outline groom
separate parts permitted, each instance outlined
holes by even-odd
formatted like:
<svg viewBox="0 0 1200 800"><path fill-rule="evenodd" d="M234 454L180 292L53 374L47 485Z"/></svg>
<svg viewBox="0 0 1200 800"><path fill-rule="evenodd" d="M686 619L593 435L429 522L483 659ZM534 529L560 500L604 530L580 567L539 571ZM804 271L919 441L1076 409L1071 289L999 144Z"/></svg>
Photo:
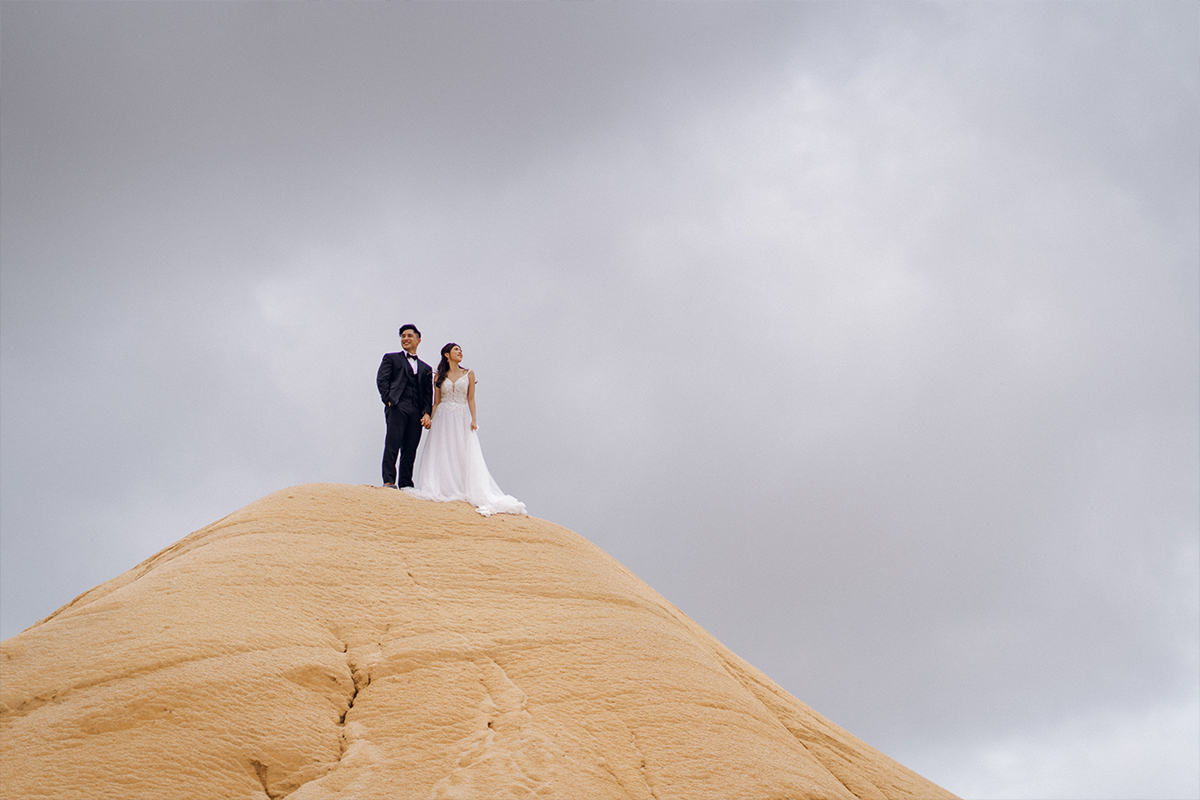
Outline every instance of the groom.
<svg viewBox="0 0 1200 800"><path fill-rule="evenodd" d="M420 440L422 427L429 428L431 424L433 386L431 366L415 356L420 340L420 331L413 324L405 324L399 331L403 352L385 354L377 374L377 385L385 407L386 433L382 467L383 486L392 488L413 486L412 474L416 450ZM396 463L399 454L399 477Z"/></svg>

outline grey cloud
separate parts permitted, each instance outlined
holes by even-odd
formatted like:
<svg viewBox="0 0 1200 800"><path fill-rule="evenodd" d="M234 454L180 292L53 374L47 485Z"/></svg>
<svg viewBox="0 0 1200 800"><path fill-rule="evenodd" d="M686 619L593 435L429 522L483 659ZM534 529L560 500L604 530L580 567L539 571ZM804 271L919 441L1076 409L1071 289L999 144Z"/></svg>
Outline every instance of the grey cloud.
<svg viewBox="0 0 1200 800"><path fill-rule="evenodd" d="M1196 9L1177 5L430 5L120 4L3 6L2 225L3 612L5 637L189 532L283 485L318 480L376 483L382 425L370 380L400 321L417 321L426 358L454 339L480 375L481 434L492 473L536 514L586 534L801 700L951 790L989 797L1095 794L1096 754L1120 752L1122 724L1155 741L1196 734L1178 721L1195 703L1198 548L1198 135ZM1106 779L1113 796L1195 791L1193 763L1177 748L1151 769L1130 761ZM1070 776L1047 776L1038 748L1061 754Z"/></svg>

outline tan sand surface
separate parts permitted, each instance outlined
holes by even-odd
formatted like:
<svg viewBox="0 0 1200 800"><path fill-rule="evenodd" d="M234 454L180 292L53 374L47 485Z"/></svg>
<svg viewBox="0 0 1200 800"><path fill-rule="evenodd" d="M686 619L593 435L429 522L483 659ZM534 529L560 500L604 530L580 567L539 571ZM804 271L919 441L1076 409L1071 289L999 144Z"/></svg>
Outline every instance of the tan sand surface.
<svg viewBox="0 0 1200 800"><path fill-rule="evenodd" d="M562 527L532 517L481 517L464 503L440 504L373 487L314 483L280 491L201 529L0 645L0 783L3 798L146 799L519 798L603 799L938 798L953 796L830 723L743 661L599 548Z"/></svg>

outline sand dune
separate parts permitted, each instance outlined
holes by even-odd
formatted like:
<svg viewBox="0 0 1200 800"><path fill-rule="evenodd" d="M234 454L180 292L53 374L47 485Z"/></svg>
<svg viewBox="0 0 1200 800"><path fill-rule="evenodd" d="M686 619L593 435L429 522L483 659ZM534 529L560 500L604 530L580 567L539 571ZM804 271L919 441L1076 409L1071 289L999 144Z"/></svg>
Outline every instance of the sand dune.
<svg viewBox="0 0 1200 800"><path fill-rule="evenodd" d="M0 782L4 798L205 798L347 798L526 798L599 799L936 798L953 796L830 723L743 661L605 553L571 531L533 517L479 517L468 505L425 502L375 487L315 484L277 492L189 536L2 644L0 712Z"/></svg>

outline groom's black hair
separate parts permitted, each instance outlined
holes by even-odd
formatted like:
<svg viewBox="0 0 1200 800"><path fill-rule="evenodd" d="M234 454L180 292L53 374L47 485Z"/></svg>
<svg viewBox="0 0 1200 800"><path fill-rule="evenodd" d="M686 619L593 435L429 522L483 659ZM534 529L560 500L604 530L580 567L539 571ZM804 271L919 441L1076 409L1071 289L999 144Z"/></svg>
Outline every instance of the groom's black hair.
<svg viewBox="0 0 1200 800"><path fill-rule="evenodd" d="M410 329L414 331L419 339L421 338L421 334L419 330L415 325L411 324L405 324L400 327L399 332L401 336L406 329Z"/></svg>

